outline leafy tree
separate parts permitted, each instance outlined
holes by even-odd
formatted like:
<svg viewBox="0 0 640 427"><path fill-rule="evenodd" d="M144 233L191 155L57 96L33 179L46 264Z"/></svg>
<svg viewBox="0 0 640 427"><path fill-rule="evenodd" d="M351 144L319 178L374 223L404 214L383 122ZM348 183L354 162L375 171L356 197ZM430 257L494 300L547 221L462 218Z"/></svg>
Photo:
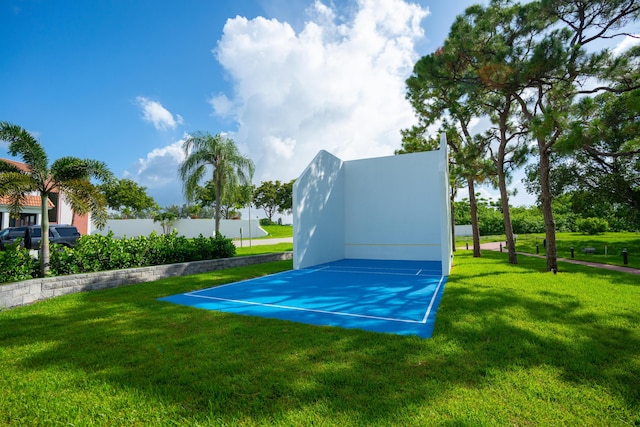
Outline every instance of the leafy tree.
<svg viewBox="0 0 640 427"><path fill-rule="evenodd" d="M153 218L154 223L159 222L163 229L163 234L168 235L171 233L173 225L178 217L174 212L167 210L155 214Z"/></svg>
<svg viewBox="0 0 640 427"><path fill-rule="evenodd" d="M260 186L256 188L253 197L255 207L264 210L269 222L272 223L273 215L277 212L280 205L281 190L282 184L278 181L263 181Z"/></svg>
<svg viewBox="0 0 640 427"><path fill-rule="evenodd" d="M179 174L183 184L184 193L188 201L195 200L200 183L207 173L207 168L212 168L212 180L215 184L215 233L219 233L223 197L225 192L242 185L250 185L255 168L253 163L250 159L239 152L233 140L218 134L214 136L208 133L198 132L190 136L183 142L183 149L186 157L179 167Z"/></svg>
<svg viewBox="0 0 640 427"><path fill-rule="evenodd" d="M576 221L577 230L585 234L593 235L600 234L605 232L609 230L609 225L606 219L600 218L581 218Z"/></svg>
<svg viewBox="0 0 640 427"><path fill-rule="evenodd" d="M292 212L293 204L293 186L296 180L292 180L286 183L282 183L279 187L277 191L278 213L285 214L289 214Z"/></svg>
<svg viewBox="0 0 640 427"><path fill-rule="evenodd" d="M588 2L568 0L545 0L531 4L527 10L530 20L537 22L534 39L521 40L517 44L520 50L528 52L524 60L517 64L511 81L530 89L517 97L523 121L537 145L541 208L545 219L545 230L547 242L547 269L557 271L556 227L553 210L552 173L552 156L568 127L567 116L573 107L576 97L604 92L621 93L638 87L639 77L637 63L638 49L633 49L622 55L616 56L609 50L595 47L601 41L626 35L621 28L637 19L640 12L640 6L636 0L595 0ZM588 84L596 79L597 84Z"/></svg>
<svg viewBox="0 0 640 427"><path fill-rule="evenodd" d="M188 218L192 216L197 214L201 218L214 218L215 214L214 210L204 206L189 204L182 204L181 206L175 205L170 205L164 208L163 212L170 212L174 214L178 218Z"/></svg>
<svg viewBox="0 0 640 427"><path fill-rule="evenodd" d="M487 72L477 68L478 59L488 54L486 50L498 51L506 43L497 37L483 42L479 35L485 27L478 23L488 20L490 15L494 25L502 25L497 17L478 6L468 9L465 15L456 20L443 47L420 59L416 64L412 75L407 81L408 92L407 96L421 121L426 125L441 121L443 130L447 132L448 140L454 160L451 172L465 180L469 191L474 245L474 256L480 256L480 245L475 192L475 183L493 180L496 175L504 205L502 209L508 241L513 241L509 211L507 184L510 169L524 161L527 152L519 133L510 120L513 109L514 97L510 90L485 85L481 78ZM469 125L473 119L488 114L497 128L484 136L470 134ZM515 245L509 244L509 261L517 263ZM497 140L497 148L495 154L490 144ZM492 153L493 165L487 159L487 151ZM506 16L514 16L511 10ZM491 40L496 46L489 45Z"/></svg>
<svg viewBox="0 0 640 427"><path fill-rule="evenodd" d="M153 198L146 193L146 188L129 179L114 179L97 186L105 195L108 207L116 211L120 212L127 217L147 217L150 211L158 208L157 204Z"/></svg>
<svg viewBox="0 0 640 427"><path fill-rule="evenodd" d="M640 229L640 89L625 93L617 94L608 92L592 98L586 97L575 105L568 131L558 143L563 162L562 167L572 172L571 187L574 191L589 194L590 205L607 205L615 216L628 223L630 229Z"/></svg>
<svg viewBox="0 0 640 427"><path fill-rule="evenodd" d="M91 183L92 178L105 182L113 176L104 163L96 160L65 157L58 159L49 165L48 156L39 142L25 129L7 122L0 122L0 140L9 142L8 150L10 155L19 157L29 168L25 171L8 162L0 162L0 196L7 196L11 199L10 212L13 216L18 216L25 197L32 192L37 192L41 198L41 218L42 236L40 252L40 273L44 277L49 269L49 230L48 207L49 195L61 191L75 213L82 214L91 213L94 224L99 228L105 227L107 216L107 206L105 198L96 185Z"/></svg>
<svg viewBox="0 0 640 427"><path fill-rule="evenodd" d="M235 187L226 189L223 193L221 210L223 218L230 219L232 214L236 213L237 210L247 206L251 203L253 194L253 185L241 185ZM208 180L204 186L199 186L196 192L195 200L203 207L215 206L216 198L215 184L212 180Z"/></svg>
<svg viewBox="0 0 640 427"><path fill-rule="evenodd" d="M537 147L541 206L545 220L545 230L547 241L547 269L557 271L557 256L551 186L551 159L557 144L567 127L567 116L577 96L609 91L619 93L638 87L638 56L640 49L632 49L623 55L615 56L609 50L597 50L591 46L604 39L614 38L624 34L621 28L637 19L640 9L637 0L597 0L589 2L576 2L572 0L539 0L520 5L507 0L492 0L488 6L473 6L467 9L464 15L457 18L441 53L445 58L449 57L447 73L456 75L455 81L467 86L464 93L483 104L496 127L493 137L499 144L493 156L497 162L506 234L509 242L508 196L500 165L505 159L503 147L512 137L516 148L512 153L512 161L517 161L526 155L526 147L517 143L532 139ZM587 84L597 78L597 85Z"/></svg>

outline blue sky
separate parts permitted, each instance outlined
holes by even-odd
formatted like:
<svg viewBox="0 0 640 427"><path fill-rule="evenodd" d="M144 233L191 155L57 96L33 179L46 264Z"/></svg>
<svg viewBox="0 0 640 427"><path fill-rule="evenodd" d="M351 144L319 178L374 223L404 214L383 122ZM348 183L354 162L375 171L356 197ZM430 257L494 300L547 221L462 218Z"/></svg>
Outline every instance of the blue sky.
<svg viewBox="0 0 640 427"><path fill-rule="evenodd" d="M199 130L228 134L256 164L255 184L268 179L286 181L297 177L317 152L323 148L347 160L392 154L400 145L400 130L414 123L412 110L404 98L404 82L416 60L441 45L455 17L475 2L464 0L322 0L188 0L116 0L90 1L3 0L0 4L0 119L22 126L37 136L52 161L66 155L103 160L118 178L128 177L142 184L161 206L184 203L176 170L182 155L180 146L185 134ZM0 157L8 157L6 142L1 142ZM514 199L515 204L532 202L527 197Z"/></svg>

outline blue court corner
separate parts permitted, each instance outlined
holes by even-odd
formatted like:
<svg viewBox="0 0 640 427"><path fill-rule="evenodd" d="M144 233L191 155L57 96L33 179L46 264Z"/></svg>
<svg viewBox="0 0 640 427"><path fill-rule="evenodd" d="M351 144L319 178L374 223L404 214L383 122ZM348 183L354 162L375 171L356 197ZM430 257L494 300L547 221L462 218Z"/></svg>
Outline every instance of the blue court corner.
<svg viewBox="0 0 640 427"><path fill-rule="evenodd" d="M267 276L166 297L159 300L198 308L251 316L280 319L320 326L332 326L403 335L416 335L423 338L431 338L435 324L437 309L443 294L447 277L442 275L440 262L418 261L345 259L298 270L291 270Z"/></svg>

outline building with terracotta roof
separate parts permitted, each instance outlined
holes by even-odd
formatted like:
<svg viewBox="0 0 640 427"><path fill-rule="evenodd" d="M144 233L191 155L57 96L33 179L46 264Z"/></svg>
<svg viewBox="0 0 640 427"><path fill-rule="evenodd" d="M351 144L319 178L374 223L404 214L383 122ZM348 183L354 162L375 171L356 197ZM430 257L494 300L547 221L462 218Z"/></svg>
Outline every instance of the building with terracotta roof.
<svg viewBox="0 0 640 427"><path fill-rule="evenodd" d="M40 225L42 220L41 209L41 199L40 195L36 193L29 194L22 206L19 218L10 217L9 212L9 201L8 197L0 197L0 229L16 226L33 225ZM50 195L48 202L48 215L50 224L70 224L75 225L81 234L90 234L91 231L90 226L89 216L76 214L66 201L63 194L59 192L55 192ZM28 166L24 163L12 160L0 158L0 160L14 165L25 171L28 170Z"/></svg>

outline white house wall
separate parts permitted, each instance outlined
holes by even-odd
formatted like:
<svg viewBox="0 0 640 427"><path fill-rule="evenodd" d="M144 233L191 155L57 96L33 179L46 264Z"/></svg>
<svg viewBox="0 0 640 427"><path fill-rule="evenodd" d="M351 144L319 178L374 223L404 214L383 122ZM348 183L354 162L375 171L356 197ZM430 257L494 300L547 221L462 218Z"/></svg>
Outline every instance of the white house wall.
<svg viewBox="0 0 640 427"><path fill-rule="evenodd" d="M60 195L58 205L58 223L63 224L72 224L73 220L73 212L70 206L65 199L63 195Z"/></svg>

